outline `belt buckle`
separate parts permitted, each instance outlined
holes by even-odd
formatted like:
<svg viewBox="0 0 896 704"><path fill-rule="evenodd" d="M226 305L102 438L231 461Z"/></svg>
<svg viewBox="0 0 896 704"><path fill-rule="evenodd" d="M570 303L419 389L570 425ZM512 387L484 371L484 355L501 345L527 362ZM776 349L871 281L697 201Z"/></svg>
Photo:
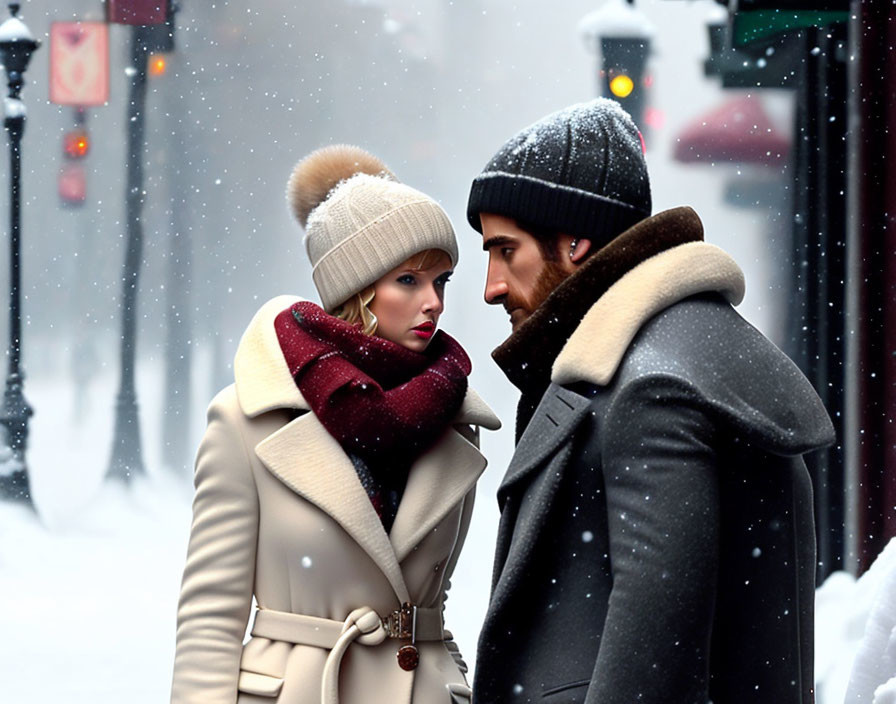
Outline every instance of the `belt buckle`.
<svg viewBox="0 0 896 704"><path fill-rule="evenodd" d="M410 639L413 644L416 639L416 618L417 606L407 602L402 605L401 609L395 610L382 619L383 626L389 638L404 639Z"/></svg>

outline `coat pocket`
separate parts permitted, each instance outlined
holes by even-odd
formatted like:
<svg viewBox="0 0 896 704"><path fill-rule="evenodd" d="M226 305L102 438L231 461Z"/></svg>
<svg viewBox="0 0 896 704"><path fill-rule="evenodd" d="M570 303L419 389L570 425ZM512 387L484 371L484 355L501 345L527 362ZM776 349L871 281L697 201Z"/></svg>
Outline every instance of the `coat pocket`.
<svg viewBox="0 0 896 704"><path fill-rule="evenodd" d="M239 692L264 697L278 697L284 681L283 678L276 677L247 671L241 671L239 676L238 687Z"/></svg>
<svg viewBox="0 0 896 704"><path fill-rule="evenodd" d="M277 698L283 686L287 661L293 646L288 643L253 637L244 645L240 665L240 673L238 683L238 692L259 697Z"/></svg>
<svg viewBox="0 0 896 704"><path fill-rule="evenodd" d="M456 683L450 683L446 685L449 692L450 698L450 704L471 704L472 698L472 691L470 687L464 684Z"/></svg>

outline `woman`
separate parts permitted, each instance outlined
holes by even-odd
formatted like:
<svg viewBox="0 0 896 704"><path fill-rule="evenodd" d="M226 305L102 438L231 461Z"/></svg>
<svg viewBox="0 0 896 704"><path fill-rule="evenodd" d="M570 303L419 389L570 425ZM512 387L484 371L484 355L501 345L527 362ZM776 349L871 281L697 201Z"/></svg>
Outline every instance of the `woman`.
<svg viewBox="0 0 896 704"><path fill-rule="evenodd" d="M458 256L454 233L446 214L431 198L398 182L377 159L352 146L319 149L297 165L288 187L289 201L306 231L306 245L322 306L288 296L274 298L258 311L241 340L234 361L235 382L212 401L196 465L194 515L180 601L172 703L391 703L469 702L463 663L441 620L445 591L469 525L475 482L487 463L478 450L478 426L497 429L499 420L466 384L471 364L458 343L436 328L443 308L444 287ZM254 595L258 607L247 644L243 641Z"/></svg>

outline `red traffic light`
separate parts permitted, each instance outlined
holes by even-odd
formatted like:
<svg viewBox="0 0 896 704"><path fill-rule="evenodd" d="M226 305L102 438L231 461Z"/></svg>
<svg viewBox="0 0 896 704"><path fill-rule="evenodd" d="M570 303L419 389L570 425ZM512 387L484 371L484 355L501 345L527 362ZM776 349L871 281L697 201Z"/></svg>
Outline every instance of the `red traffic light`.
<svg viewBox="0 0 896 704"><path fill-rule="evenodd" d="M72 130L65 133L63 143L63 149L65 156L71 159L80 159L85 157L89 151L89 138L86 130Z"/></svg>
<svg viewBox="0 0 896 704"><path fill-rule="evenodd" d="M59 173L58 180L58 191L62 204L69 206L78 206L83 204L86 199L87 180L84 168L81 164L74 164L70 163L64 165Z"/></svg>

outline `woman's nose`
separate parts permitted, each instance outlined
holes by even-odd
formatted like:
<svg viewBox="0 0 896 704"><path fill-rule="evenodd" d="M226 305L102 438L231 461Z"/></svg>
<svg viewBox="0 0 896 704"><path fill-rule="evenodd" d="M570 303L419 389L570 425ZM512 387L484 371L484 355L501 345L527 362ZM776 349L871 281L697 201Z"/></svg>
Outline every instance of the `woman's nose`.
<svg viewBox="0 0 896 704"><path fill-rule="evenodd" d="M444 307L442 298L434 287L430 287L427 293L428 294L423 304L423 313L435 313L440 314Z"/></svg>

